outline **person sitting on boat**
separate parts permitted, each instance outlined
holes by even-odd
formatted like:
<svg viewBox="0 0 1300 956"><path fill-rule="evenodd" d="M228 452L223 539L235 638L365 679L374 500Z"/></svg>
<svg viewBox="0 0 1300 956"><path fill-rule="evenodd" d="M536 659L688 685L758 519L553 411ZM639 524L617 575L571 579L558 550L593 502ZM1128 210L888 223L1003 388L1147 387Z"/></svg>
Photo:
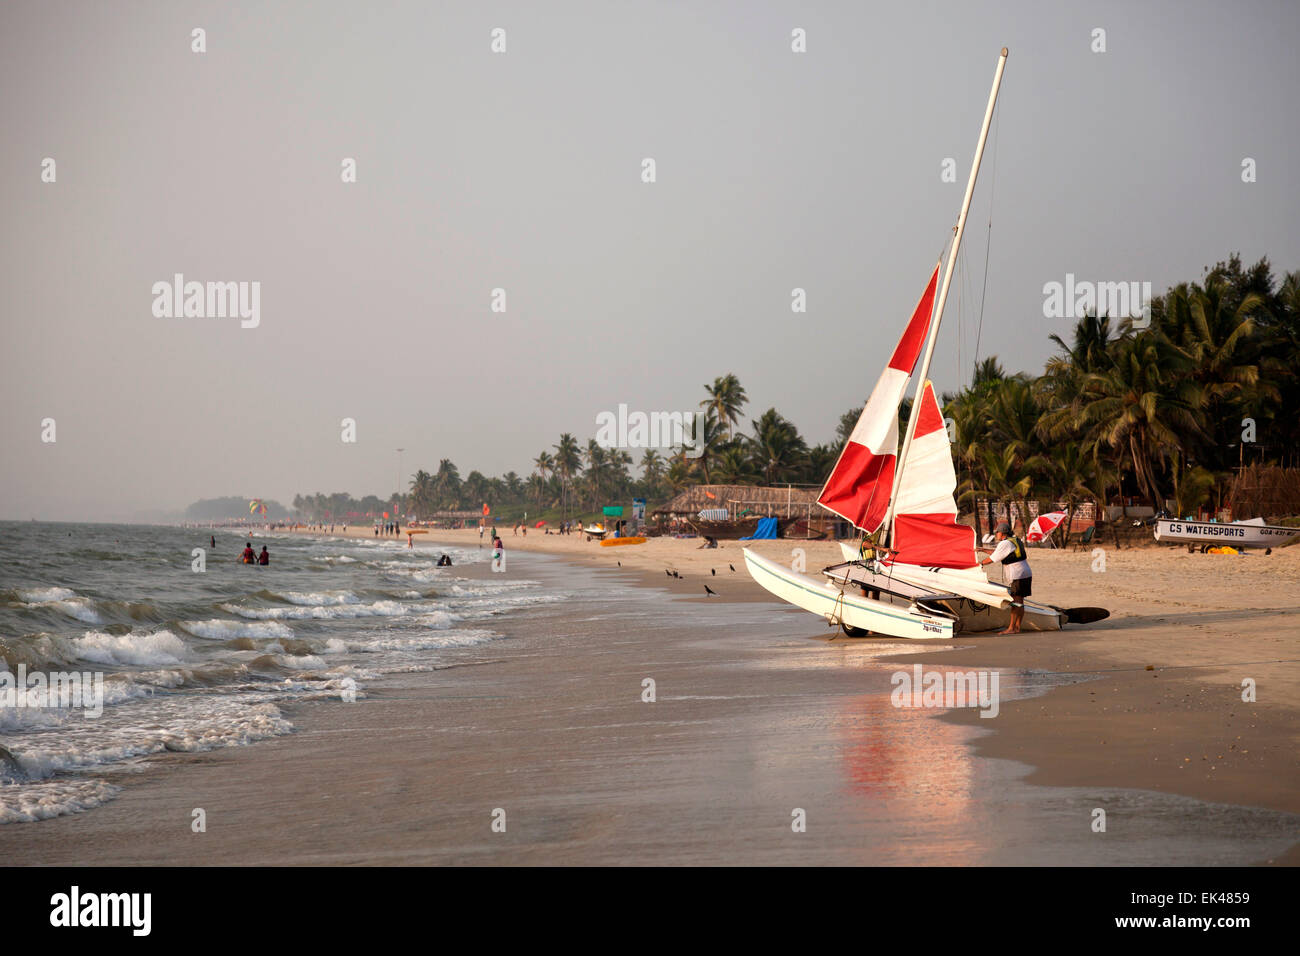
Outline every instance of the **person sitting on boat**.
<svg viewBox="0 0 1300 956"><path fill-rule="evenodd" d="M995 530L998 543L989 555L980 559L981 566L997 560L1003 564L1009 593L1012 599L1009 625L1001 634L1019 634L1024 615L1024 599L1030 596L1032 591L1032 573L1027 556L1027 550L1024 543L1012 535L1012 529L1008 523L1002 521Z"/></svg>

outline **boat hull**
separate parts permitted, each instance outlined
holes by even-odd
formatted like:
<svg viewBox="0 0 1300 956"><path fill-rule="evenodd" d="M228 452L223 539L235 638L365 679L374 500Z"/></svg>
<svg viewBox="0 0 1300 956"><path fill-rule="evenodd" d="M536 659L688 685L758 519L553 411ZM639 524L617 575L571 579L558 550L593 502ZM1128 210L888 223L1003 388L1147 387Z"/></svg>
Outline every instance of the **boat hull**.
<svg viewBox="0 0 1300 956"><path fill-rule="evenodd" d="M952 639L956 624L952 619L912 606L906 606L859 596L839 589L828 581L798 573L758 555L749 549L742 549L750 576L761 586L780 599L822 617L834 626L842 624L875 634L918 640Z"/></svg>
<svg viewBox="0 0 1300 956"><path fill-rule="evenodd" d="M857 563L849 567L825 571L827 577L843 586L893 592L896 600L908 600L943 609L959 619L959 633L975 633L1006 629L1010 623L1011 598L1005 586L966 574L950 569L931 569L908 565L895 565L877 570ZM1021 626L1022 631L1056 631L1071 620L1068 610L1025 600L1025 611ZM855 560L857 552L852 546L840 544L846 560Z"/></svg>
<svg viewBox="0 0 1300 956"><path fill-rule="evenodd" d="M1244 523L1214 523L1159 519L1156 523L1154 535L1156 541L1195 544L1224 544L1236 547L1276 547L1300 536L1300 528Z"/></svg>

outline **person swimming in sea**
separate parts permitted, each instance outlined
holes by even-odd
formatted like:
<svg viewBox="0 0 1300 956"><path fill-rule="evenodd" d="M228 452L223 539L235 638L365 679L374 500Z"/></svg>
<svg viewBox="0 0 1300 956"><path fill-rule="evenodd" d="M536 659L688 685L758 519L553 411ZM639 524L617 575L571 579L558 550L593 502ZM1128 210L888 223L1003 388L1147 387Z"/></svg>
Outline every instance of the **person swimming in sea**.
<svg viewBox="0 0 1300 956"><path fill-rule="evenodd" d="M260 554L257 560L257 564L264 566L269 565L269 553L266 545L264 545Z"/></svg>
<svg viewBox="0 0 1300 956"><path fill-rule="evenodd" d="M241 555L242 563L248 564L252 564L256 562L256 555L251 546L251 542L246 542L246 546Z"/></svg>

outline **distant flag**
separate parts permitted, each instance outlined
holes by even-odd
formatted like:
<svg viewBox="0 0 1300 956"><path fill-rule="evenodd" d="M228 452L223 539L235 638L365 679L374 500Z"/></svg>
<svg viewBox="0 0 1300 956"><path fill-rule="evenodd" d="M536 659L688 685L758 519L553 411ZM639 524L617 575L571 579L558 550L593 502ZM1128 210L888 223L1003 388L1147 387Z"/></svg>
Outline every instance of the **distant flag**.
<svg viewBox="0 0 1300 956"><path fill-rule="evenodd" d="M383 518L387 519L391 516L390 515L388 511L384 511L383 514Z"/></svg>
<svg viewBox="0 0 1300 956"><path fill-rule="evenodd" d="M485 517L490 514L490 510L488 504L484 503L482 506L482 513Z"/></svg>

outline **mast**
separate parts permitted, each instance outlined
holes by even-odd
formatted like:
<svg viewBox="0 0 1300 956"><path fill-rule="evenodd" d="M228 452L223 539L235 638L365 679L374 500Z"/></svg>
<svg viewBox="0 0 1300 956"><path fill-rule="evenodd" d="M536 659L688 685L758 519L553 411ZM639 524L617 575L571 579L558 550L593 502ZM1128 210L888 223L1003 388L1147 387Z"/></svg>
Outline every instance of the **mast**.
<svg viewBox="0 0 1300 956"><path fill-rule="evenodd" d="M893 544L897 496L918 421L918 405L926 384L939 329L985 146L1009 50L1004 46L1000 54L964 198L955 230L955 234L939 295L936 303L916 389L909 414L905 436L897 463L893 485L895 492L891 498L884 525L887 535L886 544Z"/></svg>

